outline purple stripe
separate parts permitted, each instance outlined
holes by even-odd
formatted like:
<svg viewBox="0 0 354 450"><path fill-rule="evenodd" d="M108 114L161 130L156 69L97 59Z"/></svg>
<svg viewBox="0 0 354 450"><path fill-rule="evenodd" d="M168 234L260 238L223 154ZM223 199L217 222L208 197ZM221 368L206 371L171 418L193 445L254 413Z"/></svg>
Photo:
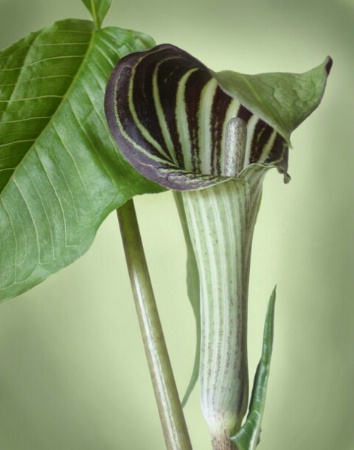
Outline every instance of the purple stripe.
<svg viewBox="0 0 354 450"><path fill-rule="evenodd" d="M267 124L263 120L259 119L256 125L254 130L250 153L249 164L258 162L260 158L263 150L271 135L274 129Z"/></svg>
<svg viewBox="0 0 354 450"><path fill-rule="evenodd" d="M217 87L214 95L210 119L211 143L212 146L211 151L211 170L213 174L221 175L222 170L221 165L220 156L222 152L222 135L224 128L225 117L228 109L232 100L232 98L226 94L218 87Z"/></svg>
<svg viewBox="0 0 354 450"><path fill-rule="evenodd" d="M239 109L237 113L237 117L238 117L244 121L247 124L250 119L251 118L253 114L245 107L241 104L240 105Z"/></svg>
<svg viewBox="0 0 354 450"><path fill-rule="evenodd" d="M172 141L174 154L175 154L178 166L184 167L184 163L181 142L176 123L176 107L178 83L186 71L184 61L181 61L178 56L173 55L173 56L161 63L159 67L157 80L161 105L165 118L170 136Z"/></svg>

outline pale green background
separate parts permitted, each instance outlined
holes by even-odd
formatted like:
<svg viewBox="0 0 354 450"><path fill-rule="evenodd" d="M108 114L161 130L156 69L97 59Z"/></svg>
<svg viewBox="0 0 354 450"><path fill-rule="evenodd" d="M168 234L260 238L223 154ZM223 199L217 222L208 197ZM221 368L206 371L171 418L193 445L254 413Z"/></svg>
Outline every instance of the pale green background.
<svg viewBox="0 0 354 450"><path fill-rule="evenodd" d="M250 358L252 379L259 353L266 303L274 284L278 285L275 344L261 450L354 450L353 425L353 236L353 97L354 81L353 46L354 32L353 1L217 0L140 0L115 0L106 24L141 30L153 35L158 43L171 42L187 50L215 70L231 69L248 73L268 71L304 71L320 63L329 54L334 58L334 65L323 104L294 134L290 162L291 183L285 187L275 171L266 177L263 203L255 233L250 296ZM113 213L103 225L92 248L83 258L23 296L0 306L0 450L162 450L164 446L142 348L115 218ZM193 317L186 298L184 278L185 251L180 228L171 194L138 198L136 202L148 258L180 392L184 392L190 372L194 353ZM0 0L0 28L1 48L30 32L65 17L89 17L78 0ZM199 409L196 391L185 411L195 450L210 450L209 440Z"/></svg>

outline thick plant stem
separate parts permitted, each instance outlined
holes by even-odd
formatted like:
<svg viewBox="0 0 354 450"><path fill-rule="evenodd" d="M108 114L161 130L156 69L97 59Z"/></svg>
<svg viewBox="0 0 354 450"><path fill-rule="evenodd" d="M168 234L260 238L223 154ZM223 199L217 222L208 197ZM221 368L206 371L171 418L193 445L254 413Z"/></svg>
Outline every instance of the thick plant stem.
<svg viewBox="0 0 354 450"><path fill-rule="evenodd" d="M201 339L200 378L202 410L210 431L213 450L236 450L236 446L230 441L230 436L238 430L247 409L248 397L247 334L247 306L251 243L261 192L261 181L256 183L255 189L251 189L248 183L238 180L233 180L199 191L189 191L182 194L189 230L198 266L201 292Z"/></svg>
<svg viewBox="0 0 354 450"><path fill-rule="evenodd" d="M153 292L142 243L133 201L130 200L117 210L123 244L137 312L150 372L163 431L167 450L192 450L191 444L177 389L172 370L160 320Z"/></svg>

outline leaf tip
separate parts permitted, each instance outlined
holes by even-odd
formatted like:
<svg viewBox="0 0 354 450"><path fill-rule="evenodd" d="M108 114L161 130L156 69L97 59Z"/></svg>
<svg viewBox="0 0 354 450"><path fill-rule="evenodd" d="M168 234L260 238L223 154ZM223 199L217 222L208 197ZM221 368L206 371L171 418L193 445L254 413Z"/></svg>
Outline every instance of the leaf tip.
<svg viewBox="0 0 354 450"><path fill-rule="evenodd" d="M325 58L325 68L327 76L330 74L333 64L333 60L330 56L327 56L326 60Z"/></svg>
<svg viewBox="0 0 354 450"><path fill-rule="evenodd" d="M100 29L103 21L107 13L110 8L112 1L113 0L82 0L82 2L91 14L93 20L96 25L97 29Z"/></svg>

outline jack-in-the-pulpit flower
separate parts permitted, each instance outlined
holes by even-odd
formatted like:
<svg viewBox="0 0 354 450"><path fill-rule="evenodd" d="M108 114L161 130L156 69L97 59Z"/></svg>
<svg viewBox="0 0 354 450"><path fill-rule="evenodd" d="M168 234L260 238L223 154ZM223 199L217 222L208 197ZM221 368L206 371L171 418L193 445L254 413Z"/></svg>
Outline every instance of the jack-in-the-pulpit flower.
<svg viewBox="0 0 354 450"><path fill-rule="evenodd" d="M266 171L275 166L288 182L288 151L291 133L318 105L322 97L332 62L328 57L323 64L304 74L277 73L258 75L244 75L232 72L214 73L196 59L184 51L171 45L160 45L150 50L131 54L122 59L115 68L108 85L105 105L107 118L113 135L123 155L141 174L167 188L181 192L183 207L200 278L201 338L200 371L200 385L202 409L210 431L214 450L244 448L237 440L229 440L240 428L248 403L247 333L247 301L252 237L262 191L262 182ZM248 448L253 449L258 444L259 425L249 440Z"/></svg>

